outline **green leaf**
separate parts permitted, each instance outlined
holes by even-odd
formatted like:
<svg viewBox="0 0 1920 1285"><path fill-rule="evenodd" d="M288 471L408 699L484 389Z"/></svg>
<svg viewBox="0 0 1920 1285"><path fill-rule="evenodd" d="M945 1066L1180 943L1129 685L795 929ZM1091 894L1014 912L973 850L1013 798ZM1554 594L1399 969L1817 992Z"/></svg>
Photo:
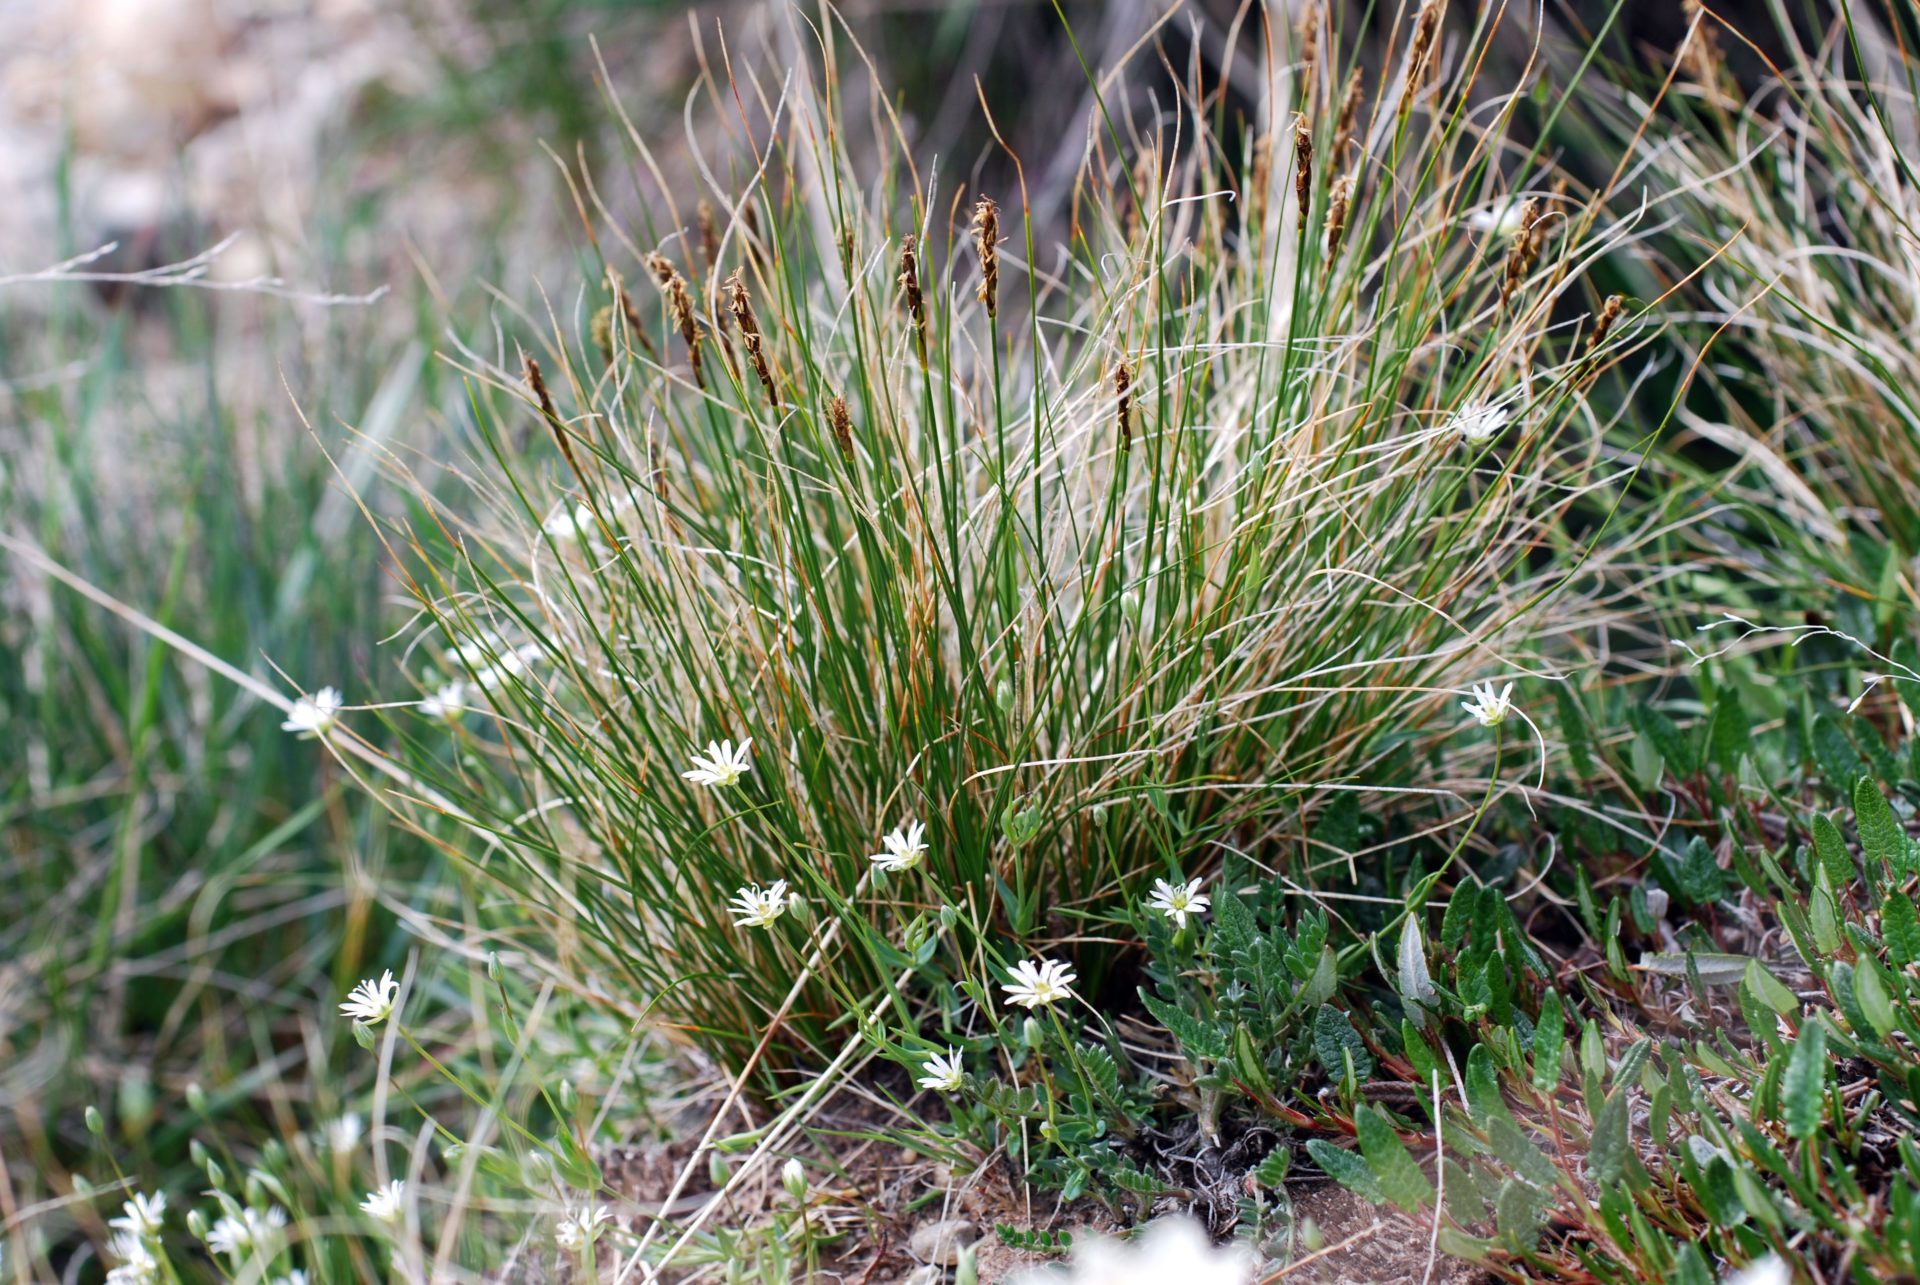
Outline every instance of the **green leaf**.
<svg viewBox="0 0 1920 1285"><path fill-rule="evenodd" d="M1374 1064L1366 1046L1346 1015L1330 1005L1323 1004L1316 1013L1313 1038L1315 1053L1331 1077L1337 1081L1345 1078L1347 1061L1350 1055L1356 1079L1364 1082L1372 1075Z"/></svg>
<svg viewBox="0 0 1920 1285"><path fill-rule="evenodd" d="M1856 748L1831 716L1823 712L1814 719L1811 735L1814 762L1830 787L1835 790L1849 789L1860 774L1863 764Z"/></svg>
<svg viewBox="0 0 1920 1285"><path fill-rule="evenodd" d="M1493 1152L1518 1175L1541 1187L1553 1187L1559 1180L1559 1173L1545 1153L1527 1137L1517 1124L1506 1116L1494 1115L1487 1126L1488 1140Z"/></svg>
<svg viewBox="0 0 1920 1285"><path fill-rule="evenodd" d="M1852 856L1838 827L1825 815L1816 813L1812 819L1811 827L1816 855L1835 887L1843 886L1854 878L1855 870Z"/></svg>
<svg viewBox="0 0 1920 1285"><path fill-rule="evenodd" d="M1877 962L1868 956L1859 960L1854 973L1853 987L1858 1006L1867 1019L1875 1034L1884 1039L1899 1026L1895 1008Z"/></svg>
<svg viewBox="0 0 1920 1285"><path fill-rule="evenodd" d="M1900 866L1907 845L1904 831L1887 801L1873 781L1863 777L1855 784L1854 799L1856 822L1863 851L1869 861L1883 862L1896 869ZM1833 880L1835 889L1845 886L1853 873L1849 861L1846 880L1835 874Z"/></svg>
<svg viewBox="0 0 1920 1285"><path fill-rule="evenodd" d="M1192 1060L1218 1061L1226 1057L1229 1050L1228 1040L1216 1023L1202 1021L1177 1006L1157 998L1142 990L1140 994L1144 1004L1157 1020L1172 1034L1186 1056Z"/></svg>
<svg viewBox="0 0 1920 1285"><path fill-rule="evenodd" d="M1729 773L1737 771L1741 757L1747 752L1751 735L1750 727L1740 703L1732 691L1722 691L1714 705L1707 732L1707 760Z"/></svg>
<svg viewBox="0 0 1920 1285"><path fill-rule="evenodd" d="M1904 967L1920 960L1920 918L1912 901L1898 892L1891 892L1886 898L1881 909L1881 934L1886 943L1890 960L1895 964Z"/></svg>
<svg viewBox="0 0 1920 1285"><path fill-rule="evenodd" d="M1605 1100L1595 1118L1588 1157L1588 1169L1595 1182L1604 1190L1625 1179L1631 1147L1628 1116L1629 1089L1623 1083Z"/></svg>
<svg viewBox="0 0 1920 1285"><path fill-rule="evenodd" d="M1398 982L1407 1017L1416 1028L1424 1027L1430 1010L1437 999L1437 993L1430 976L1419 921L1421 912L1415 911L1408 915L1400 940L1398 955Z"/></svg>
<svg viewBox="0 0 1920 1285"><path fill-rule="evenodd" d="M1745 983L1755 996L1775 1012L1784 1015L1798 1014L1800 1005L1793 993L1756 959L1748 961L1744 976Z"/></svg>
<svg viewBox="0 0 1920 1285"><path fill-rule="evenodd" d="M1689 775L1696 769L1692 748L1673 723L1664 713L1649 705L1637 704L1628 710L1628 722L1646 738L1665 763L1668 772L1677 777Z"/></svg>
<svg viewBox="0 0 1920 1285"><path fill-rule="evenodd" d="M1396 1207L1410 1214L1433 1202L1434 1194L1431 1182L1402 1143L1393 1126L1376 1107L1361 1107L1355 1114L1355 1124L1361 1151L1383 1194Z"/></svg>
<svg viewBox="0 0 1920 1285"><path fill-rule="evenodd" d="M1293 1153L1283 1144L1274 1148L1253 1170L1251 1176L1258 1185L1274 1192L1280 1189L1288 1172Z"/></svg>
<svg viewBox="0 0 1920 1285"><path fill-rule="evenodd" d="M1565 1045L1563 1008L1557 993L1549 989L1543 997L1535 1027L1532 1049L1533 1059L1532 1080L1535 1088L1543 1093L1550 1093L1559 1083L1561 1062Z"/></svg>
<svg viewBox="0 0 1920 1285"><path fill-rule="evenodd" d="M1809 1020L1794 1042L1780 1086L1780 1110L1783 1123L1790 1137L1802 1139L1812 1136L1820 1126L1827 1069L1826 1041L1823 1026L1816 1020Z"/></svg>
<svg viewBox="0 0 1920 1285"><path fill-rule="evenodd" d="M1448 947L1456 947L1464 937L1470 924L1477 897L1477 889L1463 883L1455 886L1442 918L1441 943Z"/></svg>
<svg viewBox="0 0 1920 1285"><path fill-rule="evenodd" d="M1325 1172L1349 1190L1376 1204L1384 1203L1386 1199L1367 1161L1358 1153L1341 1149L1322 1139L1310 1139L1306 1145L1309 1155Z"/></svg>
<svg viewBox="0 0 1920 1285"><path fill-rule="evenodd" d="M1547 1194L1518 1180L1508 1179L1501 1186L1496 1201L1496 1226L1499 1236L1513 1252L1524 1254L1532 1251L1540 1228L1545 1219L1550 1203Z"/></svg>
<svg viewBox="0 0 1920 1285"><path fill-rule="evenodd" d="M1586 719L1568 681L1553 684L1560 729L1566 742L1570 763L1576 777L1585 778L1594 775Z"/></svg>

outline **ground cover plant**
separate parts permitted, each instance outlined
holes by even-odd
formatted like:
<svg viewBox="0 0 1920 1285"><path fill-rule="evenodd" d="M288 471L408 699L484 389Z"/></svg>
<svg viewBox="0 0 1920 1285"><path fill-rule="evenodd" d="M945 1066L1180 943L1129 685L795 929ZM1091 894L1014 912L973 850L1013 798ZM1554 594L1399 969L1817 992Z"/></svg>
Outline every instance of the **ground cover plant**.
<svg viewBox="0 0 1920 1285"><path fill-rule="evenodd" d="M446 438L429 452L358 434L380 476L340 476L396 588L377 698L343 700L327 672L288 669L277 751L309 752L440 873L386 906L401 947L332 979L314 1014L347 1054L334 1122L193 1150L188 1184L140 1172L125 1093L86 1112L95 1176L70 1184L77 1234L9 1213L9 1268L155 1279L999 1279L1020 1268L1120 1279L1090 1235L1160 1225L1131 1252L1142 1280L1207 1269L1225 1279L1888 1280L1919 1272L1920 954L1908 489L1913 292L1915 242L1910 18L1862 5L1771 17L1751 44L1701 8L1657 79L1632 70L1610 25L1539 32L1505 8L1422 3L1381 31L1340 10L1230 13L1206 59L1154 31L1114 67L1084 64L1091 107L1045 170L1060 218L1038 215L1041 166L1006 149L964 182L921 154L847 16L824 8L767 50L713 49L690 105L685 185L607 85L613 159L561 160L582 239L573 273L444 336ZM180 1092L203 1118L209 1093L272 1098L242 1078ZM1328 1235L1344 1192L1370 1213L1350 1234ZM168 621L117 611L151 642Z"/></svg>

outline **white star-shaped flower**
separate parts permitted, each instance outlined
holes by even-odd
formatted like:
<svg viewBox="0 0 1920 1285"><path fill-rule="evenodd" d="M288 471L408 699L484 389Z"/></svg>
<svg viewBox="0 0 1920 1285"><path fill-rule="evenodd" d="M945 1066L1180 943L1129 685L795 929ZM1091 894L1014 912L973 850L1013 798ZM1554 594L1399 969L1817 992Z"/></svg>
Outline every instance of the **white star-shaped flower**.
<svg viewBox="0 0 1920 1285"><path fill-rule="evenodd" d="M335 1155L349 1155L355 1150L363 1135L364 1128L362 1118L356 1113L346 1113L328 1122L322 1132L328 1149Z"/></svg>
<svg viewBox="0 0 1920 1285"><path fill-rule="evenodd" d="M1508 717L1512 707L1510 698L1514 685L1510 682L1496 694L1492 683L1477 684L1472 691L1472 700L1460 702L1462 709L1481 726L1491 728L1499 726Z"/></svg>
<svg viewBox="0 0 1920 1285"><path fill-rule="evenodd" d="M370 1192L360 1204L360 1209L369 1216L384 1222L394 1223L400 1220L404 1212L406 1184L403 1179L394 1179Z"/></svg>
<svg viewBox="0 0 1920 1285"><path fill-rule="evenodd" d="M752 740L749 736L736 749L730 740L709 743L705 754L694 753L692 770L681 773L683 778L693 783L717 788L734 785L752 767L750 751Z"/></svg>
<svg viewBox="0 0 1920 1285"><path fill-rule="evenodd" d="M586 504L579 504L569 511L565 506L558 510L543 523L543 531L557 542L574 542L589 537L597 524L592 510Z"/></svg>
<svg viewBox="0 0 1920 1285"><path fill-rule="evenodd" d="M1012 970L1013 982L1002 984L1009 1003L1031 1009L1047 1007L1072 996L1070 985L1077 977L1064 962L1052 960L1020 961Z"/></svg>
<svg viewBox="0 0 1920 1285"><path fill-rule="evenodd" d="M208 1232L206 1242L209 1248L218 1254L243 1255L271 1239L287 1222L287 1212L278 1206L271 1206L264 1213L252 1208L244 1208L238 1217L227 1215L218 1220Z"/></svg>
<svg viewBox="0 0 1920 1285"><path fill-rule="evenodd" d="M881 840L884 851L870 855L869 859L879 871L894 873L906 872L918 865L926 855L928 847L924 840L925 826L915 819L903 829L896 829Z"/></svg>
<svg viewBox="0 0 1920 1285"><path fill-rule="evenodd" d="M1177 927L1183 929L1189 915L1205 912L1210 907L1210 899L1199 892L1203 881L1195 879L1177 887L1164 879L1157 879L1149 899L1150 906L1175 922Z"/></svg>
<svg viewBox="0 0 1920 1285"><path fill-rule="evenodd" d="M943 1093L957 1092L963 1084L965 1075L962 1056L956 1048L949 1046L946 1054L932 1054L921 1068L923 1073L918 1082L921 1087Z"/></svg>
<svg viewBox="0 0 1920 1285"><path fill-rule="evenodd" d="M592 1245L599 1238L601 1226L613 1216L605 1206L590 1202L565 1213L556 1221L554 1242L567 1251L577 1251Z"/></svg>
<svg viewBox="0 0 1920 1285"><path fill-rule="evenodd" d="M440 687L437 691L418 702L418 710L427 717L456 723L468 709L467 686L463 681L454 681Z"/></svg>
<svg viewBox="0 0 1920 1285"><path fill-rule="evenodd" d="M123 1214L109 1220L109 1225L135 1238L144 1239L158 1235L161 1229L167 1202L165 1193L157 1193L151 1196L136 1192L122 1206Z"/></svg>
<svg viewBox="0 0 1920 1285"><path fill-rule="evenodd" d="M293 704L281 726L283 731L293 732L306 739L324 735L335 725L342 705L342 696L338 690L330 686L322 688L310 696L302 696Z"/></svg>
<svg viewBox="0 0 1920 1285"><path fill-rule="evenodd" d="M385 970L379 980L363 980L351 990L346 1000L339 1007L344 1016L373 1026L387 1019L393 1012L399 988L391 970Z"/></svg>
<svg viewBox="0 0 1920 1285"><path fill-rule="evenodd" d="M140 1235L123 1231L115 1234L110 1239L108 1249L109 1256L117 1260L117 1265L110 1269L106 1276L107 1285L153 1285L161 1279L161 1264L152 1244Z"/></svg>
<svg viewBox="0 0 1920 1285"><path fill-rule="evenodd" d="M786 880L778 880L763 890L757 885L748 885L739 889L729 908L737 926L767 928L784 913L796 898L789 892Z"/></svg>
<svg viewBox="0 0 1920 1285"><path fill-rule="evenodd" d="M1464 441L1477 444L1491 440L1507 426L1511 414L1506 407L1491 401L1476 399L1467 403L1456 410L1448 420L1443 433L1457 433Z"/></svg>

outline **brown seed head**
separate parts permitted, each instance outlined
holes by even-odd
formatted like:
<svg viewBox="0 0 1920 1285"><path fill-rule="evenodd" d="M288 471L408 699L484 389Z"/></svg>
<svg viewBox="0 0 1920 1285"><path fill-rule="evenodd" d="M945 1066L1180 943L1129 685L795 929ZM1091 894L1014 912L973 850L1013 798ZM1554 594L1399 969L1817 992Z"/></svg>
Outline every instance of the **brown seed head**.
<svg viewBox="0 0 1920 1285"><path fill-rule="evenodd" d="M1590 354L1604 342L1623 310L1624 300L1620 294L1614 294L1607 297L1596 319L1586 345L1586 352Z"/></svg>
<svg viewBox="0 0 1920 1285"><path fill-rule="evenodd" d="M714 212L710 202L702 197L697 206L697 223L703 257L708 268L712 268L716 263L719 249L719 240Z"/></svg>
<svg viewBox="0 0 1920 1285"><path fill-rule="evenodd" d="M909 233L903 241L898 280L903 290L921 367L924 373L928 365L927 323L923 297L917 271L916 238Z"/></svg>
<svg viewBox="0 0 1920 1285"><path fill-rule="evenodd" d="M977 297L985 304L989 319L997 318L998 252L997 246L999 238L997 205L991 198L982 196L978 201L974 209L973 224L975 245L981 266L981 280Z"/></svg>
<svg viewBox="0 0 1920 1285"><path fill-rule="evenodd" d="M1343 239L1354 183L1353 174L1347 173L1335 179L1329 189L1328 210L1325 226L1325 254L1330 259L1336 253Z"/></svg>
<svg viewBox="0 0 1920 1285"><path fill-rule="evenodd" d="M1116 397L1116 417L1120 452L1130 451L1131 439L1131 375L1127 363L1123 360L1115 366L1113 380Z"/></svg>
<svg viewBox="0 0 1920 1285"><path fill-rule="evenodd" d="M1406 111L1419 90L1423 87L1430 69L1431 57L1438 33L1440 17L1446 0L1424 0L1416 16L1414 32L1409 47L1407 81L1405 94L1402 100L1402 112Z"/></svg>
<svg viewBox="0 0 1920 1285"><path fill-rule="evenodd" d="M693 375L698 386L705 388L700 341L701 333L694 306L685 280L664 256L655 253L648 256L646 263L659 283L667 302L670 315L681 334L687 348Z"/></svg>
<svg viewBox="0 0 1920 1285"><path fill-rule="evenodd" d="M1293 124L1295 159L1296 164L1294 184L1297 206L1303 225L1309 212L1313 179L1313 161L1314 151L1312 137L1305 113L1297 113Z"/></svg>
<svg viewBox="0 0 1920 1285"><path fill-rule="evenodd" d="M764 350L764 339L752 310L750 300L739 271L737 269L726 281L729 309L739 330L751 364L772 408L779 409L781 403Z"/></svg>
<svg viewBox="0 0 1920 1285"><path fill-rule="evenodd" d="M1359 110L1364 100L1364 85L1360 70L1357 66L1350 74L1337 121L1331 153L1331 162L1336 165L1344 162L1345 155L1356 130Z"/></svg>
<svg viewBox="0 0 1920 1285"><path fill-rule="evenodd" d="M854 455L851 416L847 404L842 396L836 394L830 401L828 407L829 424L835 441L844 457L851 463Z"/></svg>

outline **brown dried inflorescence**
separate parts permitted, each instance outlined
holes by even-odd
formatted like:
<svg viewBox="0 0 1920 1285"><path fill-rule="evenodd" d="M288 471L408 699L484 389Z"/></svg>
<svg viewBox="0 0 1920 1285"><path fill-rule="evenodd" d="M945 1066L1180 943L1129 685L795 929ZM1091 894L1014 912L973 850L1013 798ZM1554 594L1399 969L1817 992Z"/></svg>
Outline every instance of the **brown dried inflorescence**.
<svg viewBox="0 0 1920 1285"><path fill-rule="evenodd" d="M1122 360L1115 367L1113 380L1116 397L1116 415L1119 449L1124 453L1130 450L1132 434L1131 421L1131 373L1126 362Z"/></svg>
<svg viewBox="0 0 1920 1285"><path fill-rule="evenodd" d="M997 292L999 269L997 248L999 237L997 204L991 198L982 196L975 205L973 220L975 246L981 267L981 280L977 296L985 306L990 319L997 319Z"/></svg>
<svg viewBox="0 0 1920 1285"><path fill-rule="evenodd" d="M1590 353L1605 341L1611 329L1623 310L1624 300L1622 295L1614 294L1606 298L1587 342L1586 349Z"/></svg>
<svg viewBox="0 0 1920 1285"><path fill-rule="evenodd" d="M679 330L686 345L695 382L701 389L705 387L700 344L701 333L694 306L685 279L663 255L654 252L647 257L646 264L655 277L667 302L670 316Z"/></svg>
<svg viewBox="0 0 1920 1285"><path fill-rule="evenodd" d="M913 234L908 234L903 241L898 282L902 287L918 354L919 363L924 373L928 367L928 349L927 322L916 257L917 241Z"/></svg>
<svg viewBox="0 0 1920 1285"><path fill-rule="evenodd" d="M1335 179L1329 188L1328 211L1325 226L1325 252L1329 259L1336 253L1343 239L1354 185L1354 177L1350 172Z"/></svg>
<svg viewBox="0 0 1920 1285"><path fill-rule="evenodd" d="M833 437L843 456L851 463L854 457L851 414L844 397L836 394L830 401L828 407L829 424Z"/></svg>
<svg viewBox="0 0 1920 1285"><path fill-rule="evenodd" d="M752 309L748 293L737 269L726 281L729 309L739 330L751 365L766 394L770 407L776 410L780 409L781 402L765 351L764 339Z"/></svg>
<svg viewBox="0 0 1920 1285"><path fill-rule="evenodd" d="M1294 185L1297 205L1303 228L1310 209L1314 151L1312 137L1305 113L1298 113L1295 118L1293 127L1295 158L1295 174Z"/></svg>
<svg viewBox="0 0 1920 1285"><path fill-rule="evenodd" d="M1520 207L1520 224L1512 239L1506 261L1501 294L1503 304L1508 302L1538 258L1542 232L1540 225L1540 200L1529 196Z"/></svg>
<svg viewBox="0 0 1920 1285"><path fill-rule="evenodd" d="M1354 136L1357 126L1360 108L1364 101L1364 85L1360 69L1356 67L1350 74L1337 119L1329 161L1335 166L1344 163L1346 152Z"/></svg>
<svg viewBox="0 0 1920 1285"><path fill-rule="evenodd" d="M1445 0L1424 0L1415 20L1415 26L1409 49L1406 88L1401 103L1402 113L1410 108L1413 100L1424 85L1429 74L1432 54L1438 33L1439 23Z"/></svg>

